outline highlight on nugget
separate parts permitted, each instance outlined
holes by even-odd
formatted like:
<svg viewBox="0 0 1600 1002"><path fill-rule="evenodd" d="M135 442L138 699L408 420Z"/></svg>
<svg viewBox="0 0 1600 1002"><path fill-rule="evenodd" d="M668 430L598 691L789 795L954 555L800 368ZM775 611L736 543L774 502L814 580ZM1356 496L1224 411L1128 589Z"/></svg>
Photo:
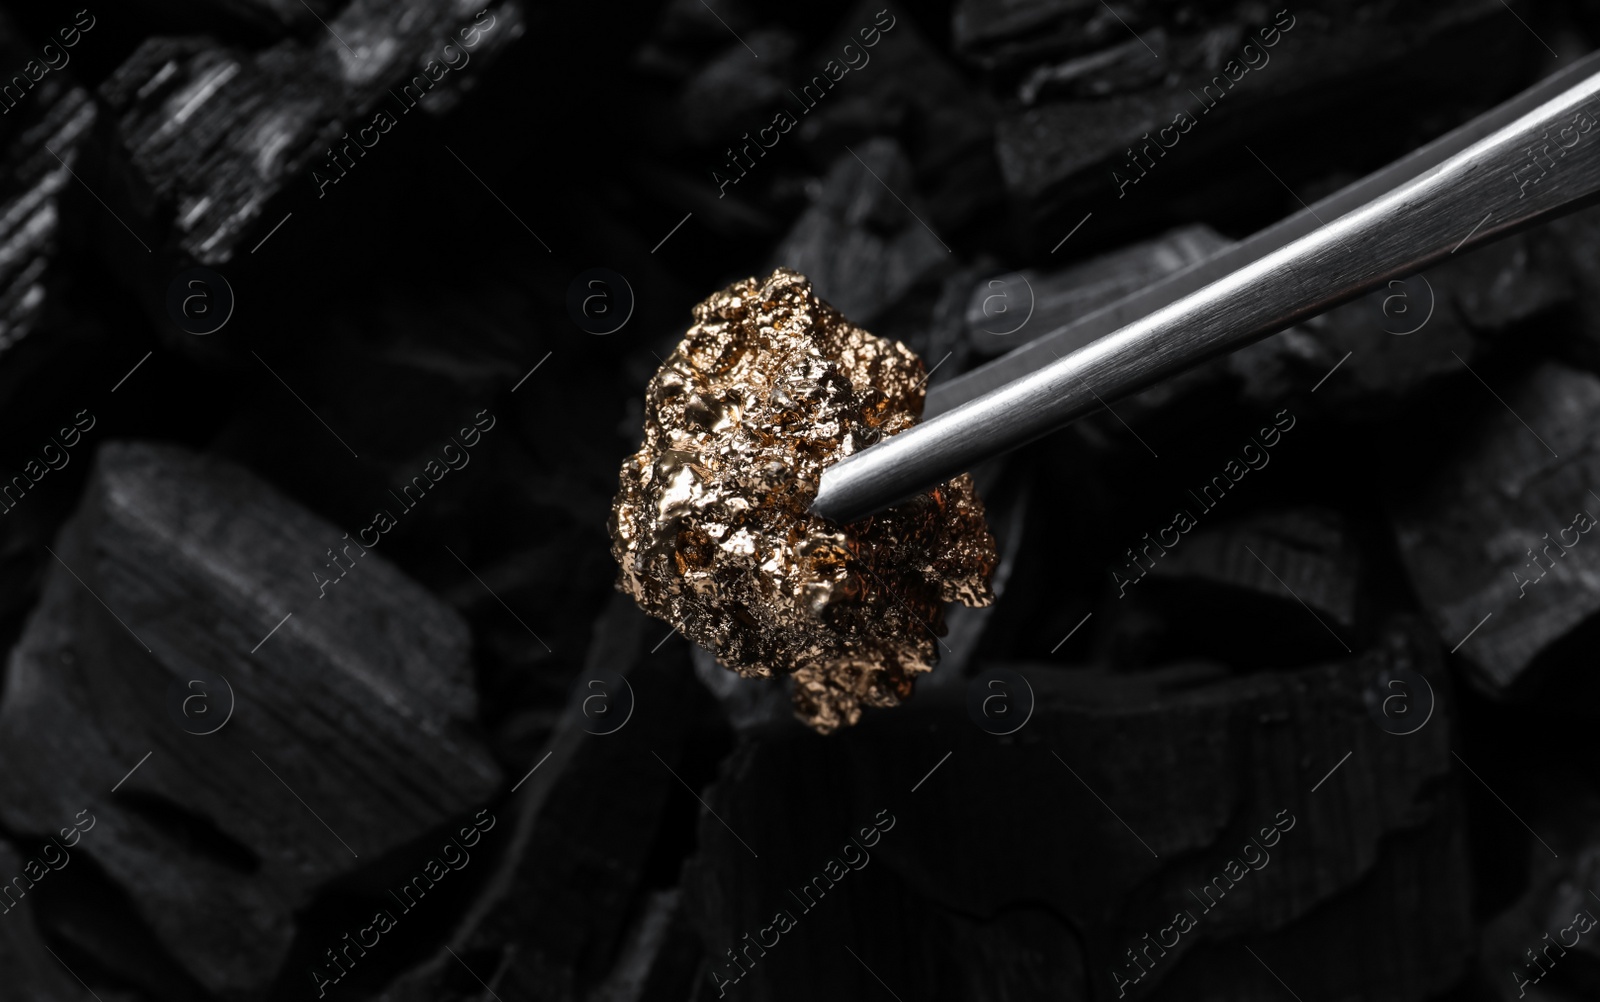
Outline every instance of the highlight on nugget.
<svg viewBox="0 0 1600 1002"><path fill-rule="evenodd" d="M622 590L744 678L793 677L796 716L823 734L857 722L863 706L892 707L910 696L916 676L932 670L944 630L943 604L954 599L975 607L991 603L995 550L973 482L967 474L873 516L841 525L809 513L824 467L916 424L923 409L925 366L911 349L855 326L815 295L806 277L782 267L763 279L745 278L696 305L693 325L647 385L644 444L623 463L609 527Z"/></svg>

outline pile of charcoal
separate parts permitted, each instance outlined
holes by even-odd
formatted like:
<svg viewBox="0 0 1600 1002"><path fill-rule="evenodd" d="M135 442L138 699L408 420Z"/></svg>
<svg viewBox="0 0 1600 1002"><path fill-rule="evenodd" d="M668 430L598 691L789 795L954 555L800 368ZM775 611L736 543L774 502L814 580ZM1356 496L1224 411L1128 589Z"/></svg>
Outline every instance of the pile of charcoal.
<svg viewBox="0 0 1600 1002"><path fill-rule="evenodd" d="M837 999L1575 1001L1600 992L1600 784L1580 736L1600 715L1600 536L1600 247L1600 210L1586 210L1471 250L1151 389L973 471L999 548L993 606L949 609L937 667L905 702L824 737L795 720L783 680L741 679L620 593L607 523L621 463L640 443L644 387L712 291L785 265L855 323L915 348L938 385L1228 248L1578 62L1600 41L1600 5L1516 2L1025 0L786 5L749 0L630 0L618 6L499 0L124 0L112 6L0 3L0 828L0 996L39 1002L679 1002Z"/></svg>

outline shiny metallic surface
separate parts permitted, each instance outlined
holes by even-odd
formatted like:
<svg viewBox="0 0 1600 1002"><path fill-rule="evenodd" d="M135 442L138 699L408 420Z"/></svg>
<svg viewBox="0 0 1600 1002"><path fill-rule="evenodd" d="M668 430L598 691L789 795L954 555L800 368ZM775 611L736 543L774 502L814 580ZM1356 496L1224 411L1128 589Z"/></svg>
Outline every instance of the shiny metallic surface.
<svg viewBox="0 0 1600 1002"><path fill-rule="evenodd" d="M1573 62L1516 96L1386 166L1197 263L1016 347L1002 356L950 380L929 386L923 416L926 421L1053 362L1077 347L1111 333L1203 287L1412 180L1550 100L1600 70L1599 51Z"/></svg>
<svg viewBox="0 0 1600 1002"><path fill-rule="evenodd" d="M982 459L1013 449L1158 381L1281 330L1457 252L1480 245L1593 201L1600 188L1600 75L1590 75L1412 179L1192 292L1081 348L1023 375L825 470L813 512L841 523L854 520L952 477Z"/></svg>
<svg viewBox="0 0 1600 1002"><path fill-rule="evenodd" d="M892 707L910 695L915 678L938 662L946 602L989 605L996 549L970 476L962 476L869 519L838 526L807 512L826 463L915 425L921 409L926 369L911 349L858 328L813 294L809 280L782 268L765 278L740 281L695 306L695 323L648 384L644 444L622 464L610 525L621 590L743 677L793 676L796 715L822 734L857 721L864 706Z"/></svg>

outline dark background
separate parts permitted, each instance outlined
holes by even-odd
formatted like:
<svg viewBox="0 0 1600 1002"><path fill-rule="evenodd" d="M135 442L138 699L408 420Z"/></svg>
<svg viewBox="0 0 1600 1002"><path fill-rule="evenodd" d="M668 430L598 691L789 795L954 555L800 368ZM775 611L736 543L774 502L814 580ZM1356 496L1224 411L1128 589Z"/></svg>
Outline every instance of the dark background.
<svg viewBox="0 0 1600 1002"><path fill-rule="evenodd" d="M962 0L953 4L495 3L468 61L407 112L394 97L480 10L411 0L124 0L114 5L7 4L0 20L0 74L60 59L0 117L0 468L13 490L0 517L0 634L8 651L0 727L0 998L35 1000L421 1000L984 999L1469 1000L1600 997L1600 949L1573 916L1600 908L1600 808L1592 747L1600 552L1579 515L1600 511L1600 215L1590 210L1481 248L1134 398L977 471L1002 559L992 608L952 611L945 659L908 704L823 738L793 720L782 685L738 679L618 594L605 524L620 462L638 445L644 383L686 328L693 304L729 282L788 264L856 322L915 347L941 382L1300 209L1585 56L1600 39L1600 6L1550 3L1321 3L1287 8L1294 27L1139 181L1117 189L1131 143L1162 126L1284 9L1260 4ZM895 26L723 196L712 172L885 9ZM1211 511L1188 500L1285 411L1294 425ZM220 331L189 334L167 308L169 288L196 266L209 303L236 300ZM627 323L597 336L569 306L576 278L598 267L622 278L605 288ZM894 824L809 912L794 897L864 826ZM395 122L330 183L329 148L383 109ZM1195 893L1293 819L1260 863L1207 912ZM471 456L412 505L390 500L454 440ZM968 712L1001 668L1017 701L1005 728ZM1185 506L1201 516L1176 547L1134 555ZM383 508L399 517L368 553L348 546ZM1196 922L1173 948L1146 947L1186 908ZM785 908L796 927L733 960ZM440 878L408 910L394 892L425 872Z"/></svg>

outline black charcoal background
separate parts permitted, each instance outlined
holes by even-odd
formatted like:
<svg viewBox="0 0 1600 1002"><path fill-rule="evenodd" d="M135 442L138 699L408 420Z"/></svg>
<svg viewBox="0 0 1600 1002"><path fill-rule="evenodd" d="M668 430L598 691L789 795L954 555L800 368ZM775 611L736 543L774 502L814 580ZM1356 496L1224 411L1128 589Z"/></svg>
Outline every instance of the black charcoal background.
<svg viewBox="0 0 1600 1002"><path fill-rule="evenodd" d="M1003 559L992 609L953 610L942 663L906 705L824 738L794 721L781 685L739 680L617 592L605 524L620 462L638 445L643 384L683 333L692 304L731 281L788 264L856 322L915 347L940 382L1255 231L1460 124L1600 44L1600 5L1522 0L1298 3L1029 0L780 4L743 0L548 4L517 0L123 0L0 4L0 644L0 999L39 1002L694 1000L1581 1000L1600 996L1600 796L1594 754L1600 597L1600 348L1600 211L1587 211L1472 252L1113 407L978 471ZM1132 166L1147 132L1164 146Z"/></svg>

